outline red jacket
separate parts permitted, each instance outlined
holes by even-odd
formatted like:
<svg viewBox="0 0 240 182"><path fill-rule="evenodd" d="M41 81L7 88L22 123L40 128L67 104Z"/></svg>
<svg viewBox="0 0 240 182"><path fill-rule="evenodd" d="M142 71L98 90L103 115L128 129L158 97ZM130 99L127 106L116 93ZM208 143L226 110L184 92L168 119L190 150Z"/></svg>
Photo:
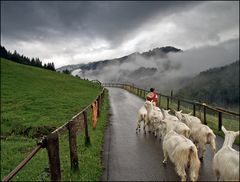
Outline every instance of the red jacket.
<svg viewBox="0 0 240 182"><path fill-rule="evenodd" d="M158 105L158 96L156 92L151 92L147 94L147 100L152 101L156 104L157 107Z"/></svg>

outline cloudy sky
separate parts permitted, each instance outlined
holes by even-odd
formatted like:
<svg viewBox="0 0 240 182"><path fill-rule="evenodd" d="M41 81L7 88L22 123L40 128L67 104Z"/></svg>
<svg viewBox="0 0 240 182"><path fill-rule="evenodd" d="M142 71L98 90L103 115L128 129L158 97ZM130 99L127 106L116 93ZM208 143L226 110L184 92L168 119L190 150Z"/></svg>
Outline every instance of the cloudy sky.
<svg viewBox="0 0 240 182"><path fill-rule="evenodd" d="M83 2L77 1L67 2L63 1L43 2L34 1L14 2L1 1L1 44L11 51L17 50L20 54L23 54L29 57L38 57L44 62L54 61L56 67L72 64L84 63L106 59L110 59L123 56L135 52L143 52L156 47L167 46L174 46L183 50L195 49L208 46L216 46L231 41L239 42L239 1L197 1L187 2L175 1L132 2L124 1L120 2L116 1L109 2L93 1Z"/></svg>

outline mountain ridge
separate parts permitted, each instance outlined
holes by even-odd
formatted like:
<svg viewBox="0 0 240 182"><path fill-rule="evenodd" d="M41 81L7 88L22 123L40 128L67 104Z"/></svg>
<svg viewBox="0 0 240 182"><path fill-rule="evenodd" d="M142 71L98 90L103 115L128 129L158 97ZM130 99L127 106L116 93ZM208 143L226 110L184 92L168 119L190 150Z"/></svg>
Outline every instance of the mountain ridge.
<svg viewBox="0 0 240 182"><path fill-rule="evenodd" d="M172 52L173 53L182 52L182 50L171 46L167 46L163 47L160 47L154 48L148 51L142 52L143 53L136 52L117 58L103 60L91 62L85 64L81 64L69 65L63 66L57 69L57 71L62 71L66 69L67 69L72 72L73 71L77 69L86 70L94 70L98 67L99 68L103 67L110 63L113 63L114 60L116 62L114 63L118 63L122 64L123 63L130 58L133 58L137 56L150 57L158 56L165 57L166 55L167 54Z"/></svg>

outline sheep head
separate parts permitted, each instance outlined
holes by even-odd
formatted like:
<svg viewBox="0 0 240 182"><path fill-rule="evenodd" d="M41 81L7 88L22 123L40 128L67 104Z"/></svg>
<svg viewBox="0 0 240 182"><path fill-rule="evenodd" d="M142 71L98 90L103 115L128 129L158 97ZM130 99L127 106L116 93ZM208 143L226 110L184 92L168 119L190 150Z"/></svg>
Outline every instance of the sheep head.
<svg viewBox="0 0 240 182"><path fill-rule="evenodd" d="M149 101L146 101L144 104L144 105L146 109L151 109L153 107L153 103Z"/></svg>
<svg viewBox="0 0 240 182"><path fill-rule="evenodd" d="M229 146L233 146L232 145L236 138L239 134L239 131L235 132L236 131L230 131L226 130L224 126L221 127L223 128L221 128L225 135L225 138L223 146L227 146L225 145Z"/></svg>
<svg viewBox="0 0 240 182"><path fill-rule="evenodd" d="M181 113L182 117L181 121L187 125L188 127L189 125L191 122L191 121L188 114L182 114Z"/></svg>
<svg viewBox="0 0 240 182"><path fill-rule="evenodd" d="M175 115L181 122L182 118L182 110L178 111L174 110L175 111Z"/></svg>
<svg viewBox="0 0 240 182"><path fill-rule="evenodd" d="M236 131L230 131L226 130L224 126L222 126L222 131L223 131L225 135L227 135L231 134L236 137L239 135L239 131L235 132Z"/></svg>
<svg viewBox="0 0 240 182"><path fill-rule="evenodd" d="M170 109L166 110L163 109L166 114L168 114L170 111Z"/></svg>

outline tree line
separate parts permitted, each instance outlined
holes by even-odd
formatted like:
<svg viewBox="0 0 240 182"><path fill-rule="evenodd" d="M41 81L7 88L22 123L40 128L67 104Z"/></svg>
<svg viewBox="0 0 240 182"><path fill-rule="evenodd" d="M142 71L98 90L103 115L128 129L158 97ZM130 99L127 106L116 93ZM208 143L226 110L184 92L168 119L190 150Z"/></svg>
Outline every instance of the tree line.
<svg viewBox="0 0 240 182"><path fill-rule="evenodd" d="M195 99L201 102L209 103L213 105L218 105L222 107L239 107L239 103L240 99L239 94L239 60L237 61L222 67L212 68L208 70L202 72L190 81L190 83L178 91L176 95L178 97L182 97L190 99Z"/></svg>
<svg viewBox="0 0 240 182"><path fill-rule="evenodd" d="M43 64L41 60L38 58L31 58L31 59L23 55L21 55L15 50L12 54L11 52L6 50L5 47L1 46L1 58L3 58L22 64L29 65L46 69L54 71L56 71L55 68L54 63L52 62L45 64L45 63Z"/></svg>

